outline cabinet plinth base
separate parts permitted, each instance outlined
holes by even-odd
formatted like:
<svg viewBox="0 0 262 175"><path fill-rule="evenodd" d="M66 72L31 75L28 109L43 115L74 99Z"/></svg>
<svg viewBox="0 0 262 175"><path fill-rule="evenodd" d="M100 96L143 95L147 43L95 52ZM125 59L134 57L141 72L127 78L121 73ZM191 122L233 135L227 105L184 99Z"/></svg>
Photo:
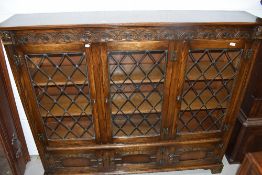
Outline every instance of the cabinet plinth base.
<svg viewBox="0 0 262 175"><path fill-rule="evenodd" d="M198 169L211 170L212 175L213 174L216 174L221 173L221 172L223 168L223 164L222 163L218 163L216 164L211 164L196 166L183 166L163 167L148 169L144 170L146 169L123 169L124 170L119 169L116 171L106 172L106 174L129 174L148 173L161 172L178 171L191 170ZM84 167L82 170L72 171L72 169L68 171L66 170L61 169L54 172L45 172L44 175L79 175L98 174L105 174L105 172L100 172L94 171L96 172L91 171L87 171Z"/></svg>

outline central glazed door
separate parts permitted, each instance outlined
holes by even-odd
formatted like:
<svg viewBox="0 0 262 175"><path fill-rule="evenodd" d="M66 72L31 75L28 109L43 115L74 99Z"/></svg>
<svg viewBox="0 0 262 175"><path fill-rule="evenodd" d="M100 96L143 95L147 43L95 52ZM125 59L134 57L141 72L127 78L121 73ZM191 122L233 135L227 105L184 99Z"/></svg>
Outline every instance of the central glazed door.
<svg viewBox="0 0 262 175"><path fill-rule="evenodd" d="M110 42L106 44L101 43L97 44L92 44L88 50L94 59L94 66L97 66L97 79L100 79L96 87L102 87L99 94L102 94L100 104L105 106L104 111L100 111L100 121L104 121L101 131L107 131L101 134L102 138L104 135L104 142L144 142L161 140L168 137L169 128L167 119L168 111L169 86L170 86L173 63L170 58L175 55L173 52L175 43L166 41L148 41L146 42Z"/></svg>

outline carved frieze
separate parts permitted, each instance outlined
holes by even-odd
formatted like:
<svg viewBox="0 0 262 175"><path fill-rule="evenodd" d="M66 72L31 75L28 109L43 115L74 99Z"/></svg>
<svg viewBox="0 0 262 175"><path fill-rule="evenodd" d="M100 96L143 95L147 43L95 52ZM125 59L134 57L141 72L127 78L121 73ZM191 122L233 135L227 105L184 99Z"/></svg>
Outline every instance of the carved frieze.
<svg viewBox="0 0 262 175"><path fill-rule="evenodd" d="M82 42L95 42L118 41L131 41L150 40L154 41L163 40L178 40L201 39L246 39L254 37L254 29L249 27L240 27L214 26L202 26L194 27L190 27L154 28L111 28L107 29L99 28L84 28L72 30L72 29L49 30L43 31L17 31L15 35L16 42L19 44L38 43L59 43Z"/></svg>

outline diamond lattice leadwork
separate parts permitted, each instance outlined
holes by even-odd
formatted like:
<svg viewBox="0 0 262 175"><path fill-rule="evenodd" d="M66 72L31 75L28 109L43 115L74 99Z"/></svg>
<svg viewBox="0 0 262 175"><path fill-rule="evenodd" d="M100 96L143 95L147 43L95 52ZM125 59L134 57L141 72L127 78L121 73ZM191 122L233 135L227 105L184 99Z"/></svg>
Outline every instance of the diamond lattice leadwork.
<svg viewBox="0 0 262 175"><path fill-rule="evenodd" d="M108 54L110 77L111 102L113 134L114 137L139 136L154 136L159 135L160 131L162 102L163 98L163 83L165 78L165 74L167 55L167 51L128 51L124 52L118 51L113 51Z"/></svg>
<svg viewBox="0 0 262 175"><path fill-rule="evenodd" d="M226 109L230 101L233 87L239 68L240 59L243 51L242 49L212 49L208 50L190 50L187 63L185 82L181 98L182 100L177 130L179 132L196 132L216 130L221 129L222 123L226 113Z"/></svg>
<svg viewBox="0 0 262 175"><path fill-rule="evenodd" d="M25 56L31 79L33 85L41 116L43 119L48 139L94 139L94 134L93 121L91 113L91 106L89 92L88 73L87 75L86 56L82 53L65 53L61 54L31 54Z"/></svg>

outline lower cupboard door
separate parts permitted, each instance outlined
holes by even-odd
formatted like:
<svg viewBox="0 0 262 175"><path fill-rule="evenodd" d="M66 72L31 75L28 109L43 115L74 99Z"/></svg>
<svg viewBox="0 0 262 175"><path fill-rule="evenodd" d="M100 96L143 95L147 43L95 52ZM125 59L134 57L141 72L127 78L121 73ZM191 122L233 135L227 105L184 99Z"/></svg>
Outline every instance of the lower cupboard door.
<svg viewBox="0 0 262 175"><path fill-rule="evenodd" d="M164 159L166 160L166 165L172 165L179 166L181 165L186 166L195 165L193 166L199 165L199 166L208 164L217 163L219 160L219 156L218 158L219 152L219 144L210 143L208 143L203 144L192 144L184 145L173 147L167 147L167 150L164 155Z"/></svg>
<svg viewBox="0 0 262 175"><path fill-rule="evenodd" d="M80 171L86 173L104 171L106 170L104 166L103 159L103 153L100 151L79 151L81 152L63 153L64 152L58 153L50 153L49 160L50 164L49 168L48 173L56 173L69 174L73 173L80 172Z"/></svg>
<svg viewBox="0 0 262 175"><path fill-rule="evenodd" d="M145 148L127 148L114 150L114 154L112 158L111 159L112 164L111 164L114 168L115 171L127 171L133 173L131 172L142 171L151 168L155 169L161 167L162 157L162 153L160 147L149 147Z"/></svg>
<svg viewBox="0 0 262 175"><path fill-rule="evenodd" d="M77 172L86 173L92 173L113 172L119 174L116 172L127 172L131 173L148 171L150 169L154 169L161 168L162 162L162 156L161 147L138 147L136 148L123 148L94 150L72 151L66 153L63 151L50 153L48 158L50 163L48 173L67 174L72 174Z"/></svg>

